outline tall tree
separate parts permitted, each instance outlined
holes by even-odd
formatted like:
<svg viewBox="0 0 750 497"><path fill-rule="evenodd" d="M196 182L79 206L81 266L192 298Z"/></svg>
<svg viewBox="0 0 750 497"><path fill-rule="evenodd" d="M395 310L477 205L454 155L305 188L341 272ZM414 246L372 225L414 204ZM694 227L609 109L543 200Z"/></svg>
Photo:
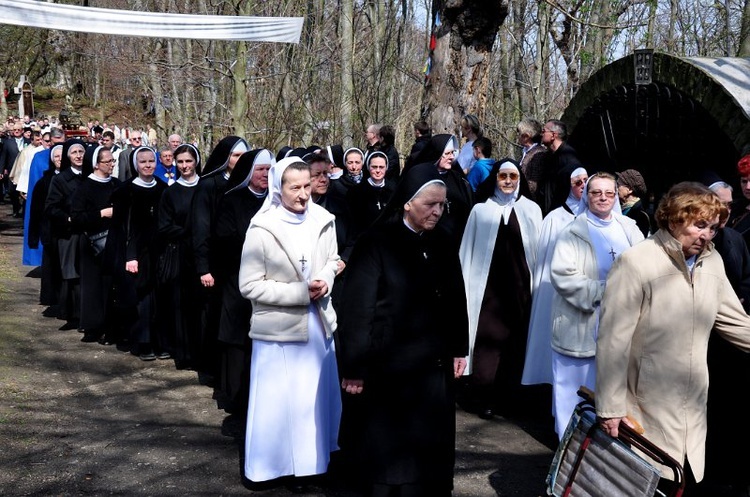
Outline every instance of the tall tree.
<svg viewBox="0 0 750 497"><path fill-rule="evenodd" d="M424 109L434 132L456 132L461 116L466 113L478 114L481 120L487 97L490 59L498 30L508 14L508 0L433 0L433 30L435 38L431 74L425 89L423 101Z"/></svg>
<svg viewBox="0 0 750 497"><path fill-rule="evenodd" d="M742 57L750 57L750 0L746 0L744 6L742 16L739 46L737 56Z"/></svg>

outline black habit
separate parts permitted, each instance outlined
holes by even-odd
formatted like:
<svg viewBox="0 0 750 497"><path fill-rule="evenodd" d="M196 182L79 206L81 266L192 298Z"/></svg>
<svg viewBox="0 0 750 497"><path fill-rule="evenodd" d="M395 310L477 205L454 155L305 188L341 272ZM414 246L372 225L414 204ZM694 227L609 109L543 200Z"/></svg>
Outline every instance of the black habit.
<svg viewBox="0 0 750 497"><path fill-rule="evenodd" d="M437 230L416 234L398 220L375 227L361 236L357 242L348 266L339 323L341 368L344 378L364 380L362 419L361 441L342 440L343 449L361 446L360 463L364 479L374 486L416 486L431 495L451 495L455 452L455 419L453 358L466 356L468 349L468 322L465 297L458 257L443 233ZM357 425L358 421L349 419L341 422ZM342 437L353 435L342 432Z"/></svg>

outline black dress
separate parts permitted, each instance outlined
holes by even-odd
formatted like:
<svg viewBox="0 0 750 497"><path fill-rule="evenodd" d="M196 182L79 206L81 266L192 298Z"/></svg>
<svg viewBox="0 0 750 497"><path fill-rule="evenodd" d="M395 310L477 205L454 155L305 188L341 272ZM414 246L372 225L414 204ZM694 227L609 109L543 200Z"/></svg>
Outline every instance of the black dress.
<svg viewBox="0 0 750 497"><path fill-rule="evenodd" d="M222 287L226 271L224 256L219 249L216 237L216 226L218 209L221 199L227 189L228 179L222 170L218 170L211 174L201 177L194 196L192 211L192 242L197 278L210 273L214 279L214 287L200 287L201 317L201 347L205 361L195 365L197 370L216 376L219 370L218 333L221 309Z"/></svg>
<svg viewBox="0 0 750 497"><path fill-rule="evenodd" d="M387 179L382 187L374 186L365 180L349 190L348 197L348 202L350 209L353 235L355 239L368 228L369 228L383 211L393 194L395 189L395 182Z"/></svg>
<svg viewBox="0 0 750 497"><path fill-rule="evenodd" d="M81 234L79 243L81 298L81 306L80 325L88 335L98 337L107 332L107 318L111 308L110 304L112 279L110 275L103 272L103 263L104 253L95 254L89 242L87 235L99 234L109 230L111 226L111 218L103 218L100 210L112 206L111 199L114 191L121 183L113 178L106 182L97 181L87 177L72 197L71 219L75 230Z"/></svg>
<svg viewBox="0 0 750 497"><path fill-rule="evenodd" d="M198 297L200 293L199 279L196 273L192 248L191 225L192 201L198 185L189 186L176 182L165 190L160 200L157 218L160 253L158 258L156 275L157 279L157 321L169 344L170 352L175 361L176 366L180 369L192 367L200 355L200 315Z"/></svg>
<svg viewBox="0 0 750 497"><path fill-rule="evenodd" d="M363 408L357 412L364 419L352 420L344 407L344 422L362 435L359 440L342 440L343 449L358 450L362 477L378 492L391 487L421 488L421 495L451 495L455 454L455 419L453 358L466 356L468 348L468 322L465 297L458 255L453 251L444 234L437 230L416 234L399 220L364 233L357 242L349 264L339 325L342 372L346 379L364 379ZM354 433L342 433L342 437L353 437Z"/></svg>
<svg viewBox="0 0 750 497"><path fill-rule="evenodd" d="M227 275L222 284L222 298L218 338L221 349L220 387L228 402L223 408L229 412L243 414L247 413L247 398L249 390L250 360L252 351L249 335L252 306L250 300L243 298L239 290L238 278L241 262L242 249L250 222L262 205L265 197L259 197L252 193L248 187L228 192L222 199L218 209L216 233L218 245L226 260Z"/></svg>
<svg viewBox="0 0 750 497"><path fill-rule="evenodd" d="M45 213L45 204L52 178L57 175L53 169L48 169L34 187L30 209L28 243L31 248L38 248L40 241L43 245L41 271L40 294L40 305L57 306L62 283L61 269L57 246L52 237L49 219Z"/></svg>
<svg viewBox="0 0 750 497"><path fill-rule="evenodd" d="M165 352L168 348L166 337L156 329L154 293L156 282L156 264L159 250L156 244L157 227L156 216L161 195L167 187L162 181L154 180L154 186L146 187L134 183L134 178L123 183L113 194L113 218L105 252L105 257L109 266L104 268L113 274L113 284L116 294L116 306L120 317L118 321L123 328L120 332L128 337L131 352L136 355ZM134 274L126 271L126 262L134 260L138 261L138 272Z"/></svg>
<svg viewBox="0 0 750 497"><path fill-rule="evenodd" d="M73 194L83 181L81 172L74 172L73 168L69 167L50 179L50 185L45 204L45 213L50 223L52 242L57 246L62 278L61 290L58 299L60 307L60 317L78 325L80 310L80 277L78 263L79 235L73 231L70 219L71 211L71 202Z"/></svg>

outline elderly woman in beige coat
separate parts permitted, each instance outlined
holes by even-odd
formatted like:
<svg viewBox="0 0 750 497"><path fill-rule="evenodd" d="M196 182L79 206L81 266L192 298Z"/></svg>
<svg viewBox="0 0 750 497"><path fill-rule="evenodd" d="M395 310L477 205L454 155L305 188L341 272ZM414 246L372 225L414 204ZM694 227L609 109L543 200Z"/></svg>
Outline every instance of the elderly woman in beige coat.
<svg viewBox="0 0 750 497"><path fill-rule="evenodd" d="M711 240L728 212L717 196L701 184L685 182L674 186L662 200L656 213L659 230L649 239L626 251L614 264L609 274L603 300L597 350L596 408L602 428L612 436L618 436L620 424L628 414L643 425L646 437L687 467L696 481L703 479L706 429L706 405L708 385L707 344L712 327L730 342L744 350L750 350L750 318L744 311L726 276L721 257L714 250ZM663 478L673 478L670 470L662 467ZM693 480L687 470L688 483Z"/></svg>

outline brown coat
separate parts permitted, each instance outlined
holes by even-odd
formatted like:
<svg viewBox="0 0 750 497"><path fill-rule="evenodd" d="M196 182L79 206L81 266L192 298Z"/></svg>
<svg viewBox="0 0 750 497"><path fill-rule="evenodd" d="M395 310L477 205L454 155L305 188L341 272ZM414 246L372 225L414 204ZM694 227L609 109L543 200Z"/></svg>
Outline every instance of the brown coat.
<svg viewBox="0 0 750 497"><path fill-rule="evenodd" d="M645 427L645 436L681 463L687 458L697 481L703 479L706 429L706 405L708 388L707 345L712 328L730 342L746 351L750 351L750 318L744 311L726 276L721 258L711 245L698 257L691 277L685 262L680 243L664 230L660 230L654 236L626 251L614 264L609 274L604 295L596 356L597 368L596 400L598 416L607 418L622 417L629 413ZM662 467L663 477L672 478L672 472Z"/></svg>

